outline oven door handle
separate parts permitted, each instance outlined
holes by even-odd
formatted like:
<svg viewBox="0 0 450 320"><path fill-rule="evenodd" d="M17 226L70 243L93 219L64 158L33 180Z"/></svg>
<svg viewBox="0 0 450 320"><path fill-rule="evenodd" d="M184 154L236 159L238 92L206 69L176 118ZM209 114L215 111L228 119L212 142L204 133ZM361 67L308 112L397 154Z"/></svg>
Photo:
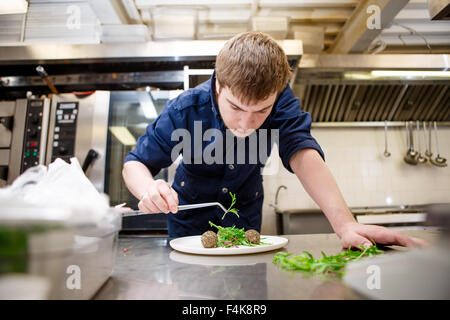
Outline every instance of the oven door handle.
<svg viewBox="0 0 450 320"><path fill-rule="evenodd" d="M82 168L83 172L86 174L88 169L91 164L92 166L93 161L99 157L99 155L94 149L90 149L87 154L83 163Z"/></svg>

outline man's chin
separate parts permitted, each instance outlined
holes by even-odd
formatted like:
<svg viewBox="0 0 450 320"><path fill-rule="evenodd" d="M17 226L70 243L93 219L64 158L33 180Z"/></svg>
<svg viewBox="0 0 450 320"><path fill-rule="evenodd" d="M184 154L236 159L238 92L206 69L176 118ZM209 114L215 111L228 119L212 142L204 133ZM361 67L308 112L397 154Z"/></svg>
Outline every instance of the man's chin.
<svg viewBox="0 0 450 320"><path fill-rule="evenodd" d="M255 129L244 130L238 129L230 129L230 130L235 136L240 138L244 138L252 134L255 130Z"/></svg>

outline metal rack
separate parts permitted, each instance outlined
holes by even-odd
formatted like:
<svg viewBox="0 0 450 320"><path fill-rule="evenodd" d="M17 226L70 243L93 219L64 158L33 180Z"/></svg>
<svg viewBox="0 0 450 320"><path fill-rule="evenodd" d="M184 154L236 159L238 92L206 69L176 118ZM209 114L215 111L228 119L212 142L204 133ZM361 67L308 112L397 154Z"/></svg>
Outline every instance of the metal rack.
<svg viewBox="0 0 450 320"><path fill-rule="evenodd" d="M370 120L365 122L313 122L311 126L313 128L379 128L385 128L385 122L377 121L371 122ZM405 128L405 125L410 121L387 121L386 123L387 127L394 128L396 127L401 128ZM450 126L450 121L445 121L441 122L437 122L440 127L446 127Z"/></svg>

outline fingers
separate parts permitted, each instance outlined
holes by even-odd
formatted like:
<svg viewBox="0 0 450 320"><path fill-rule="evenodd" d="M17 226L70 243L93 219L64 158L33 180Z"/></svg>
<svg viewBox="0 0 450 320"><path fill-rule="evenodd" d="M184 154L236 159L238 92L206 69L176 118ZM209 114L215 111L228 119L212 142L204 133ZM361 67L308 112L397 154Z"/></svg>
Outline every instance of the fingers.
<svg viewBox="0 0 450 320"><path fill-rule="evenodd" d="M394 230L386 228L381 226L369 225L365 225L361 227L358 233L367 238L371 239L377 243L381 244L390 245L398 245L406 247L414 247L416 246L423 247L430 246L427 242L421 239L411 237L398 230Z"/></svg>
<svg viewBox="0 0 450 320"><path fill-rule="evenodd" d="M394 244L405 243L405 239L401 237L397 237L392 231L386 228L380 226L370 225L362 225L359 233L365 237L370 239L377 243L382 244Z"/></svg>
<svg viewBox="0 0 450 320"><path fill-rule="evenodd" d="M431 247L431 245L427 242L425 240L413 237L409 237L411 238L411 246L420 247Z"/></svg>
<svg viewBox="0 0 450 320"><path fill-rule="evenodd" d="M368 239L362 236L357 233L352 233L352 234L342 239L342 245L345 249L346 248L352 247L360 249L361 244L362 245L366 247L370 247L372 244Z"/></svg>
<svg viewBox="0 0 450 320"><path fill-rule="evenodd" d="M157 180L151 184L147 192L138 204L138 208L142 211L148 213L158 213L162 212L168 214L166 213L172 212L176 213L178 204L178 196L176 192L165 181L161 180Z"/></svg>
<svg viewBox="0 0 450 320"><path fill-rule="evenodd" d="M387 230L392 233L391 237L395 239L395 240L388 244L395 244L406 247L429 247L430 245L425 241L421 239L417 238L411 237L397 230L398 231L391 230Z"/></svg>
<svg viewBox="0 0 450 320"><path fill-rule="evenodd" d="M161 184L160 189L160 193L170 211L174 213L178 212L177 211L178 201L178 196L176 192L166 183L165 184Z"/></svg>
<svg viewBox="0 0 450 320"><path fill-rule="evenodd" d="M148 213L159 213L160 211L155 205L144 196L144 197L138 204L138 208L141 212Z"/></svg>

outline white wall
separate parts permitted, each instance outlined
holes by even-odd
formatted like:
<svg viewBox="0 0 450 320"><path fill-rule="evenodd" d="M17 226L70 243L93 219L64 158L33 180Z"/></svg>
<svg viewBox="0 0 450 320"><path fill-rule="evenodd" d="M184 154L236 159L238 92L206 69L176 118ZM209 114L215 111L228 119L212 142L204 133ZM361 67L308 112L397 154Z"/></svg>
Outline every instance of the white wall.
<svg viewBox="0 0 450 320"><path fill-rule="evenodd" d="M450 202L450 166L443 168L436 167L428 162L414 166L406 164L403 159L406 152L406 137L404 128L388 128L388 149L392 155L388 158L383 157L384 147L384 127L379 128L313 128L311 132L321 146L324 151L327 164L334 176L349 207L372 206L385 206L422 204L440 202ZM279 159L279 169L276 174L264 176L265 201L264 199L262 234L276 234L276 229L274 209L268 205L274 203L276 189L281 185L287 186L288 190L281 190L279 194L279 208L284 210L289 209L315 209L319 208L306 192L296 176L286 170ZM442 127L439 131L440 150L441 156L450 160L450 127ZM432 147L433 157L437 156L436 152L433 135ZM278 156L278 151L272 153L271 159L276 161ZM415 144L417 150L417 137L415 133ZM421 150L425 150L423 138Z"/></svg>

